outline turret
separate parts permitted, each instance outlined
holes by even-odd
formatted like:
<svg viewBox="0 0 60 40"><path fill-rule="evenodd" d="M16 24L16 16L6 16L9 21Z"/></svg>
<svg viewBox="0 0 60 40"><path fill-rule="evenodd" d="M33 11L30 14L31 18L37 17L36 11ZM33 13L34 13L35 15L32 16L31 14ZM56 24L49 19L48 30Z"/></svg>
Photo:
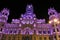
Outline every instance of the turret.
<svg viewBox="0 0 60 40"><path fill-rule="evenodd" d="M25 14L21 14L22 21L20 21L24 24L33 24L34 20L35 20L36 16L33 12L33 6L31 5L27 5Z"/></svg>
<svg viewBox="0 0 60 40"><path fill-rule="evenodd" d="M34 14L33 13L33 6L31 5L27 5L25 14L21 14L21 17L24 19L32 19L37 16Z"/></svg>
<svg viewBox="0 0 60 40"><path fill-rule="evenodd" d="M2 23L2 25L7 22L9 14L9 10L6 8L4 8L0 13L0 26Z"/></svg>
<svg viewBox="0 0 60 40"><path fill-rule="evenodd" d="M58 17L57 11L53 8L49 8L51 9L48 9L49 20L51 20L55 18L59 18Z"/></svg>

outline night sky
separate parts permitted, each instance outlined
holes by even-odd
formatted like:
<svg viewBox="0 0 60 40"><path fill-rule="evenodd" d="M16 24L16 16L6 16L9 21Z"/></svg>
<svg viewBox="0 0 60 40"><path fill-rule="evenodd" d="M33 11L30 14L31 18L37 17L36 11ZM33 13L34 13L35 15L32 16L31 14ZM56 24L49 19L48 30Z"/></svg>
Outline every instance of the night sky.
<svg viewBox="0 0 60 40"><path fill-rule="evenodd" d="M34 13L35 13L37 18L40 19L41 19L45 18L47 22L49 18L48 13L48 8L53 7L59 12L60 12L60 0L59 2L54 0L53 1L49 0L51 1L44 0L46 1L41 0L43 1L37 0L24 0L26 1L21 0L15 1L16 0L12 1L8 1L6 0L4 1L0 1L0 11L4 8L8 8L10 10L10 14L9 17L8 22L12 22L11 21L14 17L14 19L18 18L16 19L20 18L20 15L23 14L24 14L26 7L27 4L32 4L34 8Z"/></svg>

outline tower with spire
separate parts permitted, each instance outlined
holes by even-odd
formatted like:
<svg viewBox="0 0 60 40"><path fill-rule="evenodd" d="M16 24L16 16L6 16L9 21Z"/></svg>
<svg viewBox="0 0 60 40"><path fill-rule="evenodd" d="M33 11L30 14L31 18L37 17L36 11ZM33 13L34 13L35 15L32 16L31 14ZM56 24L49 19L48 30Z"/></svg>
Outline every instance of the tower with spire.
<svg viewBox="0 0 60 40"><path fill-rule="evenodd" d="M27 5L26 7L26 11L24 15L23 13L21 16L22 17L25 19L33 19L35 16L36 18L36 16L33 11L33 6L31 5Z"/></svg>

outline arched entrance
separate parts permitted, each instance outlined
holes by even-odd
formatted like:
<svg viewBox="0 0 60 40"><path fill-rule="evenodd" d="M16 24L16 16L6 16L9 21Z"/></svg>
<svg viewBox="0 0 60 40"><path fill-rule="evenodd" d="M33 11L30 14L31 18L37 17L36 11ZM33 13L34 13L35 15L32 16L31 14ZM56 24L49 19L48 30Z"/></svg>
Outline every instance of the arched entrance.
<svg viewBox="0 0 60 40"><path fill-rule="evenodd" d="M32 40L32 35L25 35L27 36L23 35L22 38L22 40Z"/></svg>
<svg viewBox="0 0 60 40"><path fill-rule="evenodd" d="M24 35L22 36L22 40L32 40L32 35L30 35L31 31L32 30L28 27L27 26L24 30Z"/></svg>

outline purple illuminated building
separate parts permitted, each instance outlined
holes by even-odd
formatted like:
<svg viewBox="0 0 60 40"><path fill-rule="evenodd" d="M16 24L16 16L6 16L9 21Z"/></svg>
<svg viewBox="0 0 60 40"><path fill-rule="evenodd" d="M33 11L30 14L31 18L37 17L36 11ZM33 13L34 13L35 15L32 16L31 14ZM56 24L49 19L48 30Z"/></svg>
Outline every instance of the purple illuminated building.
<svg viewBox="0 0 60 40"><path fill-rule="evenodd" d="M27 5L26 10L27 11L23 14L20 15L22 16L18 19L12 19L12 22L10 23L7 22L9 14L10 14L8 9L6 8L3 9L0 13L0 40L60 40L60 28L59 30L60 26L60 13L59 13L53 8L48 9L49 20L47 24L45 21L47 20L43 19L37 19L36 16L33 11L33 6L31 5Z"/></svg>

